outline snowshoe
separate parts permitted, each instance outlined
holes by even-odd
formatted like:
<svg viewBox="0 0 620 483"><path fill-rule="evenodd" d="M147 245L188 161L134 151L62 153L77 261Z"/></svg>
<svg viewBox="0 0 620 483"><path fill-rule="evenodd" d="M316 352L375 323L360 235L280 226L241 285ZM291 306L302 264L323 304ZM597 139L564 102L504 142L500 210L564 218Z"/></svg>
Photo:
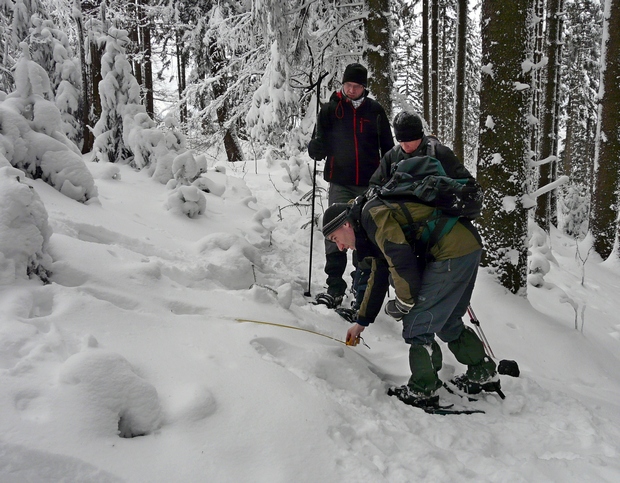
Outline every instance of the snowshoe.
<svg viewBox="0 0 620 483"><path fill-rule="evenodd" d="M423 395L413 392L407 385L396 387L389 387L387 394L390 396L396 396L399 400L408 405L421 409L427 413L441 415L450 415L484 413L484 411L475 409L455 409L453 404L445 405L441 405L439 401L439 396L435 395Z"/></svg>
<svg viewBox="0 0 620 483"><path fill-rule="evenodd" d="M505 399L505 395L502 391L500 381L497 375L485 381L473 381L465 374L458 376L450 381L457 389L467 394L478 394L484 391L490 393L496 392L499 395L501 399Z"/></svg>
<svg viewBox="0 0 620 483"><path fill-rule="evenodd" d="M335 312L339 314L342 318L351 323L355 323L357 320L358 311L354 309L350 309L342 307L335 308Z"/></svg>
<svg viewBox="0 0 620 483"><path fill-rule="evenodd" d="M343 295L334 296L334 295L327 293L321 293L316 296L315 302L312 302L316 305L326 305L329 309L334 309L341 304L343 299Z"/></svg>
<svg viewBox="0 0 620 483"><path fill-rule="evenodd" d="M434 407L435 408L439 407L439 396L435 395L425 395L417 393L411 390L406 384L402 386L389 387L387 394L390 396L395 396L400 400L406 404L417 407L422 408Z"/></svg>

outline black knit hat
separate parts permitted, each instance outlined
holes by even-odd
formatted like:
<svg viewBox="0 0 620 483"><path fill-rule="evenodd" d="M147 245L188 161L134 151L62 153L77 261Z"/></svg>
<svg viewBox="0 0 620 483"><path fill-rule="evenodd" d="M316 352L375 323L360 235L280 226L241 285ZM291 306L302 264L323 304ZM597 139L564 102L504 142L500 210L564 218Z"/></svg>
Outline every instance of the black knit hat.
<svg viewBox="0 0 620 483"><path fill-rule="evenodd" d="M323 215L322 232L326 238L344 224L348 218L350 205L346 203L335 203L328 207Z"/></svg>
<svg viewBox="0 0 620 483"><path fill-rule="evenodd" d="M402 111L394 117L393 125L397 142L407 142L422 139L424 134L422 119L416 114L406 111Z"/></svg>
<svg viewBox="0 0 620 483"><path fill-rule="evenodd" d="M347 66L344 72L343 76L342 83L351 82L355 83L360 84L365 87L367 86L367 69L362 65L358 63L352 63Z"/></svg>

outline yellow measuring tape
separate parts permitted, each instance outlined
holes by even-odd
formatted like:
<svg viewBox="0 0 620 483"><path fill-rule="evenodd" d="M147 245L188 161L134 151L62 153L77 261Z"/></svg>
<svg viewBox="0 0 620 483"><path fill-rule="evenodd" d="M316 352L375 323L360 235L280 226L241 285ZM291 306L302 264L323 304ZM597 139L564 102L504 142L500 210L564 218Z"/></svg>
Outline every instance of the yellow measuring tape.
<svg viewBox="0 0 620 483"><path fill-rule="evenodd" d="M235 318L237 322L245 323L244 322L278 327L285 328L307 332L313 334L327 338L338 342L348 346L355 346L359 344L361 340L361 337L357 337L354 341L346 342L318 332L307 329L302 328L288 325L275 323L271 322L248 319Z"/></svg>

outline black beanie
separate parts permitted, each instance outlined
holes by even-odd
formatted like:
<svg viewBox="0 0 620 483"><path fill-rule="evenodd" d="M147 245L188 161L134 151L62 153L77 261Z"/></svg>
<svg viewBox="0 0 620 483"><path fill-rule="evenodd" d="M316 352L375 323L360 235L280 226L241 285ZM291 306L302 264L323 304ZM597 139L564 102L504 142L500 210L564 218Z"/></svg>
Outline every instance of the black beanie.
<svg viewBox="0 0 620 483"><path fill-rule="evenodd" d="M358 63L352 63L347 66L344 72L342 83L351 82L355 83L360 84L365 87L367 86L367 69L362 65Z"/></svg>
<svg viewBox="0 0 620 483"><path fill-rule="evenodd" d="M416 114L407 111L403 111L395 116L393 124L396 140L399 142L407 142L422 139L424 135L422 119Z"/></svg>
<svg viewBox="0 0 620 483"><path fill-rule="evenodd" d="M323 215L322 230L323 235L327 238L331 234L343 225L348 220L349 209L350 205L346 203L335 203L328 207Z"/></svg>

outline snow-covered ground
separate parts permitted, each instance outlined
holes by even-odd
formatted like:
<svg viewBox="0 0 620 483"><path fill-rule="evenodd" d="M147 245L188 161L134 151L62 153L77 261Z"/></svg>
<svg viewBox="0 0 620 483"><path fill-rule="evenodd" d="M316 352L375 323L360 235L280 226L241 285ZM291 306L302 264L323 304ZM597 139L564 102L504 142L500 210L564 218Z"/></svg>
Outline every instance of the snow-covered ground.
<svg viewBox="0 0 620 483"><path fill-rule="evenodd" d="M543 288L528 287L528 299L509 294L481 270L472 305L497 358L517 360L522 371L520 378L501 377L506 400L490 395L469 403L443 392L444 400L485 410L486 414L447 416L429 415L385 395L388 386L407 382L407 348L400 336L400 325L383 314L363 335L367 346L347 347L342 342L349 324L327 308L310 304L303 294L307 289L310 233L307 207L289 206L310 189L308 173L294 192L287 171L263 160L207 172L211 185L223 188L208 194L206 213L193 219L165 209L170 191L146 174L121 165L119 179L111 178L109 166L87 163L95 179L100 200L82 205L40 181L27 180L44 202L53 232L49 244L53 272L51 285L24 280L0 287L0 480L4 482L414 482L620 482L620 266L590 255L584 269L573 242L554 231L545 260L552 260ZM322 290L323 243L315 230L312 296ZM448 378L463 370L446 349L441 377ZM240 319L288 325L300 330L237 320ZM579 248L585 259L586 243Z"/></svg>

